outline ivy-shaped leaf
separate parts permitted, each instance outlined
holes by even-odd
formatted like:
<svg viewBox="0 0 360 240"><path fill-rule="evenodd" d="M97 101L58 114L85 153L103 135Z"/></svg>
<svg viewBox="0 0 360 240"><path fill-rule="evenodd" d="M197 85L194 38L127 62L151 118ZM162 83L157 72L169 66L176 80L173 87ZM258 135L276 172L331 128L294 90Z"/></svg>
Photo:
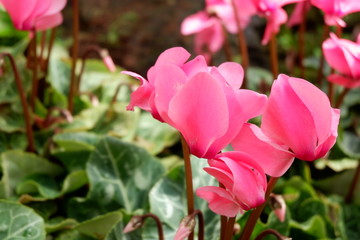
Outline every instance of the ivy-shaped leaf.
<svg viewBox="0 0 360 240"><path fill-rule="evenodd" d="M25 239L28 240L45 240L46 237L43 219L38 215L31 209L20 204L4 200L0 200L0 239L5 240Z"/></svg>

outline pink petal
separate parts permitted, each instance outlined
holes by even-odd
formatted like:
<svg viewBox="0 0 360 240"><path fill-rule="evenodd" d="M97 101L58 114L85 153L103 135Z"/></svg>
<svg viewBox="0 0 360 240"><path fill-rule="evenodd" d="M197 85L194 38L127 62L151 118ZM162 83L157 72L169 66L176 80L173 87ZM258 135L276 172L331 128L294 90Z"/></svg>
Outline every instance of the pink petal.
<svg viewBox="0 0 360 240"><path fill-rule="evenodd" d="M261 45L266 45L270 40L272 35L278 33L280 29L280 25L286 22L287 20L287 15L285 11L281 8L276 8L276 9L272 11L270 16L267 16L268 23L267 23L264 35L261 43L263 44Z"/></svg>
<svg viewBox="0 0 360 240"><path fill-rule="evenodd" d="M129 110L133 111L135 106L139 107L144 110L150 112L151 112L151 108L149 103L149 99L151 95L152 95L154 90L153 86L150 85L147 80L138 74L128 71L122 71L121 73L134 77L140 80L141 84L131 95L131 99L129 105L127 106L127 110Z"/></svg>
<svg viewBox="0 0 360 240"><path fill-rule="evenodd" d="M238 152L227 152L221 155L224 157L222 158L231 170L233 175L234 181L234 187L232 191L239 203L243 204L243 209L248 210L256 207L262 204L265 200L265 191L267 186L265 173L258 163L257 163L248 155L244 153Z"/></svg>
<svg viewBox="0 0 360 240"><path fill-rule="evenodd" d="M263 134L260 128L255 125L251 124L244 124L243 127L237 137L233 140L231 144L234 150L246 153L252 156L257 162L264 170L266 174L275 177L279 177L283 175L290 167L294 160L294 155L286 149L287 147L278 145L269 138Z"/></svg>
<svg viewBox="0 0 360 240"><path fill-rule="evenodd" d="M230 217L235 217L238 213L242 211L242 210L233 199L230 193L229 193L224 189L219 187L211 186L207 186L205 187L201 187L196 190L196 192L197 196L204 199L209 203L209 207L214 213L225 216Z"/></svg>
<svg viewBox="0 0 360 240"><path fill-rule="evenodd" d="M66 0L53 0L50 5L49 7L44 14L45 15L53 15L59 13L63 10L66 5Z"/></svg>
<svg viewBox="0 0 360 240"><path fill-rule="evenodd" d="M201 54L190 61L184 64L181 68L186 74L188 78L190 78L199 72L207 72L208 67L207 64L206 59Z"/></svg>
<svg viewBox="0 0 360 240"><path fill-rule="evenodd" d="M337 74L332 74L327 77L327 80L331 82L350 89L359 87L360 85L360 78L358 79L354 79Z"/></svg>
<svg viewBox="0 0 360 240"><path fill-rule="evenodd" d="M327 139L325 139L322 143L321 141L316 149L316 158L320 158L325 156L328 151L332 148L336 141L336 139L338 135L338 128L340 117L340 110L338 109L332 109L332 119L331 130Z"/></svg>
<svg viewBox="0 0 360 240"><path fill-rule="evenodd" d="M169 104L172 99L183 86L187 80L187 76L185 74L182 69L175 65L166 63L156 67L157 73L155 83L155 106L158 112L162 119L167 122L171 125L173 125L171 120L169 119L168 114L169 108Z"/></svg>
<svg viewBox="0 0 360 240"><path fill-rule="evenodd" d="M175 47L168 49L161 53L156 62L155 65L156 66L160 64L166 63L169 64L174 64L178 66L182 66L190 56L190 53L183 48L181 47Z"/></svg>
<svg viewBox="0 0 360 240"><path fill-rule="evenodd" d="M311 5L309 1L305 1L307 2L301 2L297 3L287 23L287 26L290 27L297 25L299 25L303 20L303 11L305 11L306 12L310 10Z"/></svg>
<svg viewBox="0 0 360 240"><path fill-rule="evenodd" d="M105 57L104 56L103 61L105 65L108 69L109 71L113 73L116 72L116 67L114 62L113 61L113 60L110 55L109 55Z"/></svg>
<svg viewBox="0 0 360 240"><path fill-rule="evenodd" d="M9 14L12 20L15 27L16 28L20 30L31 30L32 27L28 28L24 28L24 23L26 19L30 17L38 1L39 0L15 0L17 1L11 0L2 0L2 4L5 9Z"/></svg>
<svg viewBox="0 0 360 240"><path fill-rule="evenodd" d="M210 21L211 25L210 25L206 28L205 28L195 36L195 51L200 54L204 52L206 53L207 52L214 53L220 50L223 45L224 39L224 31L222 26L218 19L214 18L213 17Z"/></svg>
<svg viewBox="0 0 360 240"><path fill-rule="evenodd" d="M245 120L246 121L259 115L262 114L265 109L268 100L266 95L262 94L249 90L243 89L241 89L237 91L236 96L242 108L243 112L243 116Z"/></svg>
<svg viewBox="0 0 360 240"><path fill-rule="evenodd" d="M323 45L322 45L324 56L329 65L338 71L344 74L352 76L351 75L351 70L346 58L344 54L344 48L338 40L339 39L335 36L337 35L330 34L331 38L324 41Z"/></svg>
<svg viewBox="0 0 360 240"><path fill-rule="evenodd" d="M231 173L231 172L224 171L224 170L212 167L207 167L203 169L209 174L214 177L222 184L223 184L226 189L231 190L233 189L233 177Z"/></svg>
<svg viewBox="0 0 360 240"><path fill-rule="evenodd" d="M217 68L221 74L225 79L227 83L235 89L239 89L241 86L243 81L244 75L244 71L240 64L233 62L227 62L223 63Z"/></svg>
<svg viewBox="0 0 360 240"><path fill-rule="evenodd" d="M44 16L45 17L40 17L36 22L35 26L36 30L41 31L53 28L54 27L58 26L63 23L63 18L61 13L56 13L56 14Z"/></svg>
<svg viewBox="0 0 360 240"><path fill-rule="evenodd" d="M200 11L196 13L189 16L190 17L185 18L181 25L181 33L184 35L189 35L197 33L202 31L206 28L209 27L209 16L207 12L205 11Z"/></svg>
<svg viewBox="0 0 360 240"><path fill-rule="evenodd" d="M332 109L328 98L326 94L309 82L302 79L292 78L289 84L294 91L309 111L311 115L315 125L317 137L319 143L323 142L328 136L331 128L332 122Z"/></svg>
<svg viewBox="0 0 360 240"><path fill-rule="evenodd" d="M226 98L221 86L216 80L212 78L210 74L201 72L197 74L187 82L184 86L172 99L169 106L168 115L174 124L174 127L180 131L186 140L192 153L198 157L202 157L206 156L210 158L208 151L212 151L210 155L215 154L221 150L224 146L212 145L215 140L221 137L227 132L229 124L229 116Z"/></svg>
<svg viewBox="0 0 360 240"><path fill-rule="evenodd" d="M317 131L312 114L308 108L291 86L289 82L292 81L306 81L304 80L291 78L283 74L281 74L273 84L267 107L262 117L262 123L261 128L265 134L279 144L289 146L297 158L304 160L314 160L314 151L318 142ZM312 96L316 98L318 96Z"/></svg>

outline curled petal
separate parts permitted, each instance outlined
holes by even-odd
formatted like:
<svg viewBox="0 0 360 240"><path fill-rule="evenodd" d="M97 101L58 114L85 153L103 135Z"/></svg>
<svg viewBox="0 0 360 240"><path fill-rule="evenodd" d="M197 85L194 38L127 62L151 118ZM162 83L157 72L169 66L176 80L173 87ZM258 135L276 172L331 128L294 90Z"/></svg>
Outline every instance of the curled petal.
<svg viewBox="0 0 360 240"><path fill-rule="evenodd" d="M155 66L165 63L170 64L174 64L178 66L182 66L190 56L190 53L183 48L181 47L174 47L167 50L166 50L162 53L160 55L157 60L155 64Z"/></svg>
<svg viewBox="0 0 360 240"><path fill-rule="evenodd" d="M196 192L197 196L206 200L209 204L209 208L214 212L217 214L229 217L234 217L240 212L242 212L242 210L233 199L230 193L224 189L219 187L211 186L207 186L205 187L201 187L196 190Z"/></svg>
<svg viewBox="0 0 360 240"><path fill-rule="evenodd" d="M240 64L233 62L224 62L226 63L222 63L218 68L218 69L220 73L225 79L227 83L235 89L239 89L241 86L243 81L244 75L244 71Z"/></svg>
<svg viewBox="0 0 360 240"><path fill-rule="evenodd" d="M236 96L238 101L242 108L243 112L243 116L245 120L246 121L247 121L252 118L256 117L262 114L265 109L268 99L266 95L257 93L257 92L252 91L250 90L242 89L237 91Z"/></svg>

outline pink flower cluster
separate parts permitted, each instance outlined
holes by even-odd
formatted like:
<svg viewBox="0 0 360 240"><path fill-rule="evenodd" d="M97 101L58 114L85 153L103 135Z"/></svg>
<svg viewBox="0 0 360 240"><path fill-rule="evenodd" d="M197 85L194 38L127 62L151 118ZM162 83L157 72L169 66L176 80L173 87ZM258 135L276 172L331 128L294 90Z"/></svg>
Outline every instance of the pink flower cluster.
<svg viewBox="0 0 360 240"><path fill-rule="evenodd" d="M136 106L150 112L155 118L176 128L184 137L192 154L202 158L207 158L210 166L204 170L217 179L223 187L208 186L199 188L196 192L198 196L208 201L210 209L216 213L233 218L238 213L255 207L265 202L266 180L265 173L272 176L281 176L289 168L295 157L303 160L312 161L325 155L334 144L337 136L337 128L339 121L339 110L331 108L329 101L326 95L313 85L305 80L286 76L282 74L273 84L269 99L264 95L248 90L240 89L243 77L243 70L239 64L231 62L222 63L219 67L207 66L205 59L200 55L189 61L190 54L184 48L176 47L167 50L160 55L154 66L149 69L146 79L136 73L128 72L122 72L135 77L141 81L141 85L132 94L128 110L132 110ZM250 119L263 113L261 128L246 122ZM220 153L230 142L235 151Z"/></svg>
<svg viewBox="0 0 360 240"><path fill-rule="evenodd" d="M9 14L12 20L15 27L19 30L29 31L38 30L45 30L57 26L61 24L63 20L61 12L66 4L66 0L0 0L0 4L2 4L5 9Z"/></svg>

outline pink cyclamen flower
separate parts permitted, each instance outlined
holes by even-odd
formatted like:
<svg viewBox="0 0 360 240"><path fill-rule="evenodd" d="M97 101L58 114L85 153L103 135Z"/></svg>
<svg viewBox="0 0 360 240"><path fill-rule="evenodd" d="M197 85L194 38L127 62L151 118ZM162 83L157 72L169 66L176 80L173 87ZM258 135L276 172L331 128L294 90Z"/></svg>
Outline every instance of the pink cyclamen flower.
<svg viewBox="0 0 360 240"><path fill-rule="evenodd" d="M340 110L331 108L330 103L326 95L319 89L307 81L302 79L289 77L281 73L276 81L274 81L267 106L262 116L262 123L260 128L255 125L249 124L244 125L242 129L232 143L234 150L244 152L253 156L268 175L276 177L282 176L288 169L291 165L295 157L302 160L312 161L325 156L335 143L337 135L337 129L339 122Z"/></svg>
<svg viewBox="0 0 360 240"><path fill-rule="evenodd" d="M201 187L196 190L196 194L200 197L208 201L210 209L217 214L229 217L234 217L245 210L249 210L262 204L265 200L265 194L267 185L266 176L263 170L250 155L239 152L226 152L217 155L214 159L208 160L210 167L203 168L205 171L216 178L224 187L210 186Z"/></svg>
<svg viewBox="0 0 360 240"><path fill-rule="evenodd" d="M346 39L339 39L335 34L331 33L330 38L323 42L322 46L324 55L326 60L330 66L340 73L338 74L331 74L328 78L329 81L342 86L346 88L354 88L360 86L360 38L356 43Z"/></svg>
<svg viewBox="0 0 360 240"><path fill-rule="evenodd" d="M184 35L191 35L195 34L195 51L197 54L201 54L205 56L207 60L210 60L211 55L215 53L221 49L225 40L225 35L224 28L231 33L234 34L238 32L236 20L233 7L232 0L206 0L206 9L193 14L186 18L184 20L181 25L181 33ZM255 13L255 8L251 1L237 0L235 2L239 15L241 28L245 28L248 24L251 16Z"/></svg>
<svg viewBox="0 0 360 240"><path fill-rule="evenodd" d="M45 30L57 26L61 24L63 19L62 20L61 10L66 6L66 0L6 0L0 0L0 2L9 14L12 20L15 27L19 30L29 31L36 30Z"/></svg>
<svg viewBox="0 0 360 240"><path fill-rule="evenodd" d="M311 6L310 0L305 0L307 1L297 3L286 25L289 27L296 26L294 25L298 25L303 21L304 15L304 13L308 12L310 10Z"/></svg>
<svg viewBox="0 0 360 240"><path fill-rule="evenodd" d="M137 74L129 72L124 73L138 78L141 82L141 86L132 93L130 103L126 109L131 110L136 106L152 113L153 117L174 127L182 134L189 146L191 153L199 157L211 158L224 148L239 132L244 122L262 113L267 101L267 96L248 90L240 89L243 79L243 69L238 63L226 62L217 67L208 67L203 56L198 56L190 61L186 62L190 55L186 50L180 47L176 47L167 50L160 55L153 67L149 69L146 79Z"/></svg>
<svg viewBox="0 0 360 240"><path fill-rule="evenodd" d="M190 35L195 34L194 45L195 53L204 55L209 62L211 58L211 55L215 53L220 50L223 45L225 39L224 34L224 30L221 22L219 18L211 15L205 11L200 11L192 15L191 15L184 20L181 25L181 33L184 35Z"/></svg>
<svg viewBox="0 0 360 240"><path fill-rule="evenodd" d="M311 0L312 5L313 5L320 9L324 12L325 16L324 14L325 23L330 26L336 26L345 27L346 25L342 18L348 14L360 11L360 5L358 0Z"/></svg>
<svg viewBox="0 0 360 240"><path fill-rule="evenodd" d="M283 6L292 3L304 1L305 0L252 0L256 8L259 15L266 18L267 20L267 24L264 35L262 40L262 44L265 45L268 43L271 38L272 35L278 33L280 29L281 24L285 23L287 20L287 14L284 9L282 9Z"/></svg>

